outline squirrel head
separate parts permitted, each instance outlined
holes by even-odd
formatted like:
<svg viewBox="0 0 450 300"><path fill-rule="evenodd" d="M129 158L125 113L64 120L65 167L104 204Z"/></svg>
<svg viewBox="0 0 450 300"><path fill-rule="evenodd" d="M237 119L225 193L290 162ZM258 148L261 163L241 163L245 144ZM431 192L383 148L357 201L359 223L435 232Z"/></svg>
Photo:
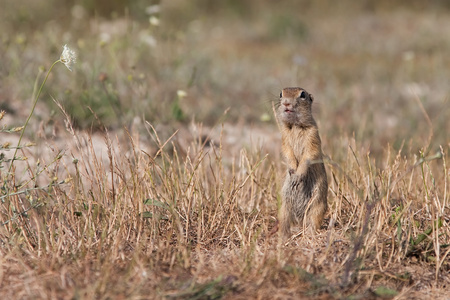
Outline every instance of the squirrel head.
<svg viewBox="0 0 450 300"><path fill-rule="evenodd" d="M302 88L298 87L289 87L285 88L281 91L277 113L278 117L281 122L289 127L296 126L303 127L307 127L314 126L315 122L312 116L312 103L314 99L313 95L309 93Z"/></svg>

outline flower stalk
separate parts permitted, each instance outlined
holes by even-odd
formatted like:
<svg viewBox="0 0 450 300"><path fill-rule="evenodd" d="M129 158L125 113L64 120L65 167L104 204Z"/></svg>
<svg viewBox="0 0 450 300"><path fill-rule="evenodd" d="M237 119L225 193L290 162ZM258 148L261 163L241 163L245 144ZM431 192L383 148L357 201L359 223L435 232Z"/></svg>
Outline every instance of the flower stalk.
<svg viewBox="0 0 450 300"><path fill-rule="evenodd" d="M10 173L12 169L14 162L16 159L16 155L19 148L26 128L34 112L37 103L44 86L48 78L51 71L55 65L59 62L63 63L70 71L72 71L72 67L76 60L76 53L64 44L62 53L60 59L54 62L49 69L35 97L31 111L27 118L25 123L21 131L20 137L9 167L8 173Z"/></svg>

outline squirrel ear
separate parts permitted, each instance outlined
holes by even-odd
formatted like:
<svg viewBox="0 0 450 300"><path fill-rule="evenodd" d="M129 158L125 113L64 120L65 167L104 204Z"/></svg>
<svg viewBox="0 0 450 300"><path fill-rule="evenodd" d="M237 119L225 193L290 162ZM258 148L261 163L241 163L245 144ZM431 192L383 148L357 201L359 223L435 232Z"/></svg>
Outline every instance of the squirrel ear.
<svg viewBox="0 0 450 300"><path fill-rule="evenodd" d="M309 99L310 97L311 102L313 102L314 98L312 94L309 94Z"/></svg>

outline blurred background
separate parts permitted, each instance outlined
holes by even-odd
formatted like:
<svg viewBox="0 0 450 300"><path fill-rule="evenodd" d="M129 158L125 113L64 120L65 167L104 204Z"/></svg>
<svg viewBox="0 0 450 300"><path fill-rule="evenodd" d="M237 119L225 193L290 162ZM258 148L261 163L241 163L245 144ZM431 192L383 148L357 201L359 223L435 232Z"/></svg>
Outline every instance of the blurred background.
<svg viewBox="0 0 450 300"><path fill-rule="evenodd" d="M415 154L421 149L434 152L440 145L448 146L450 124L449 85L450 71L450 1L374 1L318 1L194 0L190 1L52 0L3 0L0 12L0 107L10 117L8 126L22 126L31 108L33 88L40 69L48 69L60 56L64 43L77 52L78 59L72 73L60 64L52 71L32 121L35 129L28 134L35 139L40 137L55 138L55 129L62 126L64 118L51 98L57 99L70 114L77 129L96 131L101 127L88 107L95 112L102 124L113 130L128 128L137 120L146 120L165 129L169 135L177 128L186 127L194 121L213 127L218 121L234 125L236 129L252 126L270 135L279 134L272 108L283 86L301 86L315 95L314 115L319 125L326 153L332 154L336 147L346 149L348 141L352 137L375 156L389 148ZM39 83L44 79L41 73Z"/></svg>

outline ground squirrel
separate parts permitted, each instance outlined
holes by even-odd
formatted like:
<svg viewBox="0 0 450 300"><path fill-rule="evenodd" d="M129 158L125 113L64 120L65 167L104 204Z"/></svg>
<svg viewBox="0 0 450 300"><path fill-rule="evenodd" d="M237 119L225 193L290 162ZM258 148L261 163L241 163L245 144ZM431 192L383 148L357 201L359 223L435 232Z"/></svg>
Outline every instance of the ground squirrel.
<svg viewBox="0 0 450 300"><path fill-rule="evenodd" d="M282 138L282 152L288 164L288 169L282 189L282 204L280 214L281 233L288 238L291 234L290 227L292 223L303 224L305 213L307 216L307 224L311 224L313 230L319 229L327 209L327 195L328 187L326 171L323 162L321 144L317 124L313 118L311 108L314 97L303 89L298 87L293 88L284 88L280 94L280 100L277 112Z"/></svg>

